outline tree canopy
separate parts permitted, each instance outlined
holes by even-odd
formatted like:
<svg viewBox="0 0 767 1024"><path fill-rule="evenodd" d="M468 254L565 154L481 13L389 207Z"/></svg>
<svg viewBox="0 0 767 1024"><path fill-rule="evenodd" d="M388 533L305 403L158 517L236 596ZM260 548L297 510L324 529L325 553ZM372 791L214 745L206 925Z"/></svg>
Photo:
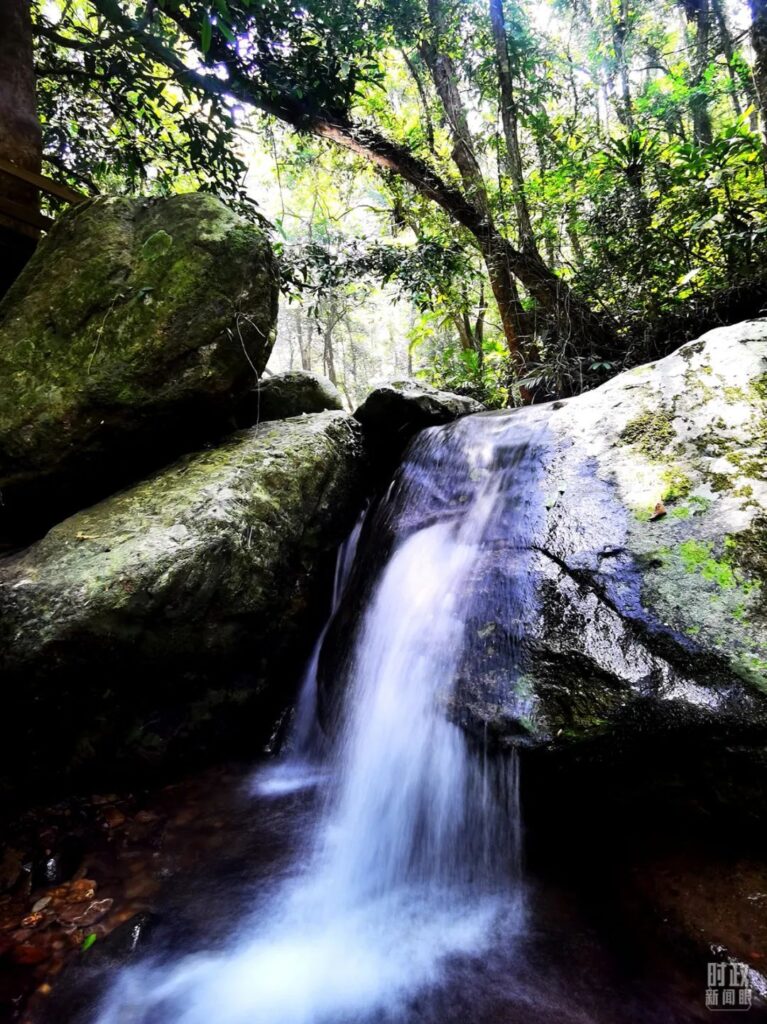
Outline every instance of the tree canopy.
<svg viewBox="0 0 767 1024"><path fill-rule="evenodd" d="M765 4L754 0L750 10L728 0L216 0L48 0L33 7L38 97L45 160L52 173L87 191L161 192L186 188L214 189L257 215L248 178L253 135L262 149L273 153L297 216L277 220L287 294L302 296L322 337L367 280L407 296L417 314L409 329L411 345L428 344L431 377L501 403L574 393L635 362L657 356L707 326L757 312L767 297L765 117ZM343 213L361 203L370 209L364 223ZM330 217L316 198L320 187L332 196Z"/></svg>

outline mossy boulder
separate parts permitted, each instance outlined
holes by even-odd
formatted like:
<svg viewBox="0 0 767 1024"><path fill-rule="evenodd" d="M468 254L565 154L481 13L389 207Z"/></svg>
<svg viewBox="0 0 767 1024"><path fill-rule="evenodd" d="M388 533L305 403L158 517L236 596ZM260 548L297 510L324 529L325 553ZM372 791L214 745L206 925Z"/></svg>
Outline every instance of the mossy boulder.
<svg viewBox="0 0 767 1024"><path fill-rule="evenodd" d="M328 412L261 425L235 434L215 448L188 456L132 488L65 520L26 551L0 561L0 672L4 681L4 709L0 731L0 779L40 783L51 770L62 776L104 763L99 772L123 765L135 775L142 764L168 764L212 748L255 753L292 693L296 675L311 646L334 553L357 515L365 481L365 457L359 425L343 412Z"/></svg>
<svg viewBox="0 0 767 1024"><path fill-rule="evenodd" d="M726 813L738 822L765 819L767 791L767 421L767 319L714 330L659 362L624 373L591 393L536 411L541 431L541 523L531 544L530 565L536 579L536 599L531 609L522 676L526 700L512 704L502 699L504 682L492 657L516 625L499 622L495 634L479 646L490 668L467 687L465 710L483 724L534 748L527 773L573 808L584 808L569 779L616 801L672 802L674 815Z"/></svg>
<svg viewBox="0 0 767 1024"><path fill-rule="evenodd" d="M278 299L276 266L265 231L239 217L213 196L197 193L158 199L101 198L72 209L59 219L0 305L0 489L6 526L50 525L59 514L80 507L225 428L237 396L246 391L266 364L273 342Z"/></svg>
<svg viewBox="0 0 767 1024"><path fill-rule="evenodd" d="M238 405L237 419L244 425L262 421L286 418L302 414L309 414L329 410L343 410L343 402L338 389L326 378L309 371L295 370L280 373L265 377L241 399Z"/></svg>
<svg viewBox="0 0 767 1024"><path fill-rule="evenodd" d="M531 569L536 579L536 609L527 631L528 652L524 683L529 695L524 719L515 721L521 735L535 742L574 742L614 731L616 722L701 720L747 724L764 723L767 705L767 477L767 319L715 330L660 361L622 374L590 393L524 413L536 423L540 463L540 522L531 538ZM488 644L498 646L509 624L499 623ZM472 699L481 707L482 685ZM502 709L495 724L506 729Z"/></svg>

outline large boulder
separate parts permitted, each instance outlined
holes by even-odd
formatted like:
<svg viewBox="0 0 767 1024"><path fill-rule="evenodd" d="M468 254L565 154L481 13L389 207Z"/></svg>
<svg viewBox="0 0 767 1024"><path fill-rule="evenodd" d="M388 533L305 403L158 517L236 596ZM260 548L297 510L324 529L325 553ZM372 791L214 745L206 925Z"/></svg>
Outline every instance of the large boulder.
<svg viewBox="0 0 767 1024"><path fill-rule="evenodd" d="M449 423L465 415L483 411L483 405L468 397L440 390L423 382L407 379L381 385L372 391L353 414L364 427L372 450L384 473L392 469L415 434L426 428Z"/></svg>
<svg viewBox="0 0 767 1024"><path fill-rule="evenodd" d="M266 364L273 343L278 294L277 269L265 231L239 217L213 196L197 193L158 199L103 198L75 207L59 219L0 305L0 487L5 528L29 531L108 493L115 487L225 429L236 396L247 390Z"/></svg>
<svg viewBox="0 0 767 1024"><path fill-rule="evenodd" d="M338 389L327 378L309 371L295 370L280 373L264 378L253 388L245 394L238 404L237 417L243 426L262 421L286 418L302 414L308 414L331 410L343 410L343 402Z"/></svg>
<svg viewBox="0 0 767 1024"><path fill-rule="evenodd" d="M564 807L583 814L582 794L600 795L631 803L635 794L677 790L688 807L718 803L742 814L767 817L767 319L713 331L661 361L626 372L596 390L567 401L505 413L473 416L440 429L426 447L417 439L391 492L395 503L366 530L367 543L386 553L393 528L398 536L443 519L460 521L489 478L498 486L502 506L489 523L461 601L466 623L463 657L450 713L481 741L524 748L527 781L548 779L546 799L530 807L531 816L550 812L554 793ZM338 620L348 633L363 601L357 589ZM583 773L587 767L595 772L587 786Z"/></svg>
<svg viewBox="0 0 767 1024"><path fill-rule="evenodd" d="M584 815L583 792L659 815L671 798L671 816L726 812L739 822L767 817L767 320L712 331L659 362L624 373L593 392L533 413L542 463L536 485L540 499L533 533L525 540L536 593L529 607L513 700L498 655L516 634L517 623L477 617L461 695L462 713L472 725L533 747L527 774L577 815ZM485 578L485 610L492 608L492 588L509 577L508 554L499 549Z"/></svg>
<svg viewBox="0 0 767 1024"><path fill-rule="evenodd" d="M64 521L27 550L0 562L0 673L4 681L0 744L1 783L38 782L54 770L56 778L95 766L101 774L122 763L134 773L144 761L167 764L210 747L256 752L280 710L291 698L297 672L310 649L323 603L316 598L328 587L334 552L357 514L363 491L365 458L359 425L343 412L329 412L266 424L235 434L215 449L188 456L138 485Z"/></svg>

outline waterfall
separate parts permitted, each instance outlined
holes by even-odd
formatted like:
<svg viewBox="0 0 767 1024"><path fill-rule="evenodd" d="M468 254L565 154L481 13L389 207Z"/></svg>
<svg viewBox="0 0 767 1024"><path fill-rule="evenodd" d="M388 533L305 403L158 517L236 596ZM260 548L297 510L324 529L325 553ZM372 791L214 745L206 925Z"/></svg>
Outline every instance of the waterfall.
<svg viewBox="0 0 767 1024"><path fill-rule="evenodd" d="M523 417L480 415L423 434L415 441L386 498L368 513L353 575L362 577L373 541L389 552L370 584L337 679L344 697L328 766L327 794L302 864L260 899L256 915L227 948L169 963L146 962L121 972L101 1007L98 1024L343 1024L408 1020L409 999L437 984L445 965L462 956L477 956L493 941L508 942L523 921L517 760L513 752L493 756L466 736L454 713L457 679L463 672L469 631L487 610L486 559L503 551L504 586L491 597L511 626L505 656L506 699L516 700L517 648L525 620L534 610L524 543L539 519L535 436ZM308 720L316 711L318 647L308 671L295 728L299 753L312 752ZM349 574L349 558L341 556L333 609L337 612ZM356 536L344 555L354 554Z"/></svg>
<svg viewBox="0 0 767 1024"><path fill-rule="evenodd" d="M298 694L294 718L284 745L282 759L258 772L252 784L252 792L265 796L279 796L321 782L325 775L320 762L326 746L325 738L318 721L318 678L320 658L329 627L340 606L351 572L363 523L362 515L337 553L330 615L313 647Z"/></svg>

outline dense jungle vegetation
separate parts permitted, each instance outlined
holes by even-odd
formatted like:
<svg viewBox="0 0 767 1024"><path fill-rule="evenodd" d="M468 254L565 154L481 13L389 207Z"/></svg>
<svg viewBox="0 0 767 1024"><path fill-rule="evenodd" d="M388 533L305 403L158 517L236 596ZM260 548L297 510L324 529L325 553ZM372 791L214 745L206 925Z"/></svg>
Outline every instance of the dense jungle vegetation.
<svg viewBox="0 0 767 1024"><path fill-rule="evenodd" d="M326 371L350 399L379 371L412 372L497 405L576 393L631 365L659 356L702 330L758 313L767 299L767 121L767 6L760 0L645 0L147 0L48 0L33 4L34 55L45 172L87 193L109 191L150 194L201 188L214 191L271 220L283 267L282 339L292 363Z"/></svg>

